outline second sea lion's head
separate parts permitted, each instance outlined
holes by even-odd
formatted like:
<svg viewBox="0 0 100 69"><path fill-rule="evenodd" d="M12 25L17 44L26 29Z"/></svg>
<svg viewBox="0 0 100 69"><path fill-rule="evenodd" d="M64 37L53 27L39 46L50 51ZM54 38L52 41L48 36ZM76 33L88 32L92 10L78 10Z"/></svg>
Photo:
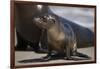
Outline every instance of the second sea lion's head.
<svg viewBox="0 0 100 69"><path fill-rule="evenodd" d="M36 25L40 28L46 29L50 27L55 24L56 20L56 19L55 15L47 14L41 16L35 17L33 19Z"/></svg>

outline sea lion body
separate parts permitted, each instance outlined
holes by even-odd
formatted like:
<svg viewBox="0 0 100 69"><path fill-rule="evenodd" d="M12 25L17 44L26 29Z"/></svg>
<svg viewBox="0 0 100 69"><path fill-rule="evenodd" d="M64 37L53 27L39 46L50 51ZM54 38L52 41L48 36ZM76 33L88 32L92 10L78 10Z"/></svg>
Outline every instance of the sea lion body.
<svg viewBox="0 0 100 69"><path fill-rule="evenodd" d="M58 52L62 53L67 50L65 50L66 47L69 47L71 50L73 47L71 46L71 44L68 43L72 43L73 44L73 41L75 41L73 37L75 36L71 35L72 33L71 32L73 32L72 30L70 30L70 28L67 28L67 31L64 29L64 26L58 23L57 23L57 21L56 21L56 24L55 24L47 30L47 33L48 34L47 37L48 37L48 42L51 46L50 47L58 51ZM59 21L59 20L58 20ZM66 32L65 31L66 31ZM71 31L71 32L70 31ZM70 45L70 46L69 46Z"/></svg>
<svg viewBox="0 0 100 69"><path fill-rule="evenodd" d="M58 53L60 53L65 54L65 58L67 59L71 59L71 56L76 55L77 49L77 44L76 46L77 43L75 35L71 27L70 26L71 25L67 25L68 27L65 28L63 24L61 23L60 22L56 15L49 14L51 15L47 14L39 17L34 18L34 22L35 21L37 26L43 29L46 29L47 30L47 34L48 48L48 55L46 56L51 56L54 51ZM49 57L45 60L47 60L51 57Z"/></svg>

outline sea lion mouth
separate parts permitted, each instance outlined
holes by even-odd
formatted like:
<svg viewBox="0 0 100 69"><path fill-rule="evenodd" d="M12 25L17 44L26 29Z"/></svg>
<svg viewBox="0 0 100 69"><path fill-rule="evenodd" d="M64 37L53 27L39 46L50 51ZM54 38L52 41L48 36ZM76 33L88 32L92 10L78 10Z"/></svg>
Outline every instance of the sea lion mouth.
<svg viewBox="0 0 100 69"><path fill-rule="evenodd" d="M35 17L33 20L38 27L41 28L45 29L46 27L46 19L45 19L42 17Z"/></svg>

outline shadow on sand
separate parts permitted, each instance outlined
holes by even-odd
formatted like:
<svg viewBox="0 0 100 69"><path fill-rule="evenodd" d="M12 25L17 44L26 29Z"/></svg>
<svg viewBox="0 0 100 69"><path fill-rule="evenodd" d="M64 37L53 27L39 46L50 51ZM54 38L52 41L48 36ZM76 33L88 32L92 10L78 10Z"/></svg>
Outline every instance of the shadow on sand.
<svg viewBox="0 0 100 69"><path fill-rule="evenodd" d="M20 63L27 63L40 62L46 62L54 60L60 60L73 61L77 61L86 60L90 60L90 58L77 57L77 56L72 57L72 59L64 59L64 56L58 55L55 55L51 56L51 58L49 60L45 60L43 59L47 57L48 56L44 57L31 59L27 59L18 61Z"/></svg>
<svg viewBox="0 0 100 69"><path fill-rule="evenodd" d="M22 60L17 62L22 63L26 63L39 62L47 62L48 61L61 59L64 57L59 57L51 56L53 57L49 59L51 60L46 60L42 59L46 57L39 58L29 59Z"/></svg>

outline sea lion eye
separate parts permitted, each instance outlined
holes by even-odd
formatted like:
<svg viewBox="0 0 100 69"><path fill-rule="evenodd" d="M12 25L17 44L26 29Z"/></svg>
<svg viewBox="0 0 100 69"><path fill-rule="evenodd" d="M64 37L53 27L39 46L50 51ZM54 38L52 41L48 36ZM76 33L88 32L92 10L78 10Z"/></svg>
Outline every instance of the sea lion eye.
<svg viewBox="0 0 100 69"><path fill-rule="evenodd" d="M48 17L44 16L40 18L44 21L42 22L44 22L48 21L45 19Z"/></svg>

